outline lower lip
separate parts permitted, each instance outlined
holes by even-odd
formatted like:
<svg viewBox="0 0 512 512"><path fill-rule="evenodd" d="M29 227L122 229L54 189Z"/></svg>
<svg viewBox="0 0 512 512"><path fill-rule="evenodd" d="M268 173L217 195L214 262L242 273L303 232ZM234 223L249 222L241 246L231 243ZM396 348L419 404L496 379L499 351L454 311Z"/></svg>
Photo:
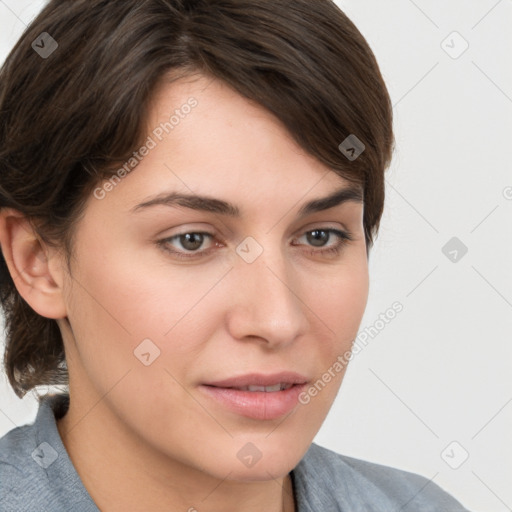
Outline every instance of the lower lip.
<svg viewBox="0 0 512 512"><path fill-rule="evenodd" d="M243 391L230 388L225 388L203 385L199 388L210 397L237 414L247 417L259 420L269 420L276 419L290 412L297 405L299 396L306 386L306 384L297 384L286 390L272 392L256 391Z"/></svg>

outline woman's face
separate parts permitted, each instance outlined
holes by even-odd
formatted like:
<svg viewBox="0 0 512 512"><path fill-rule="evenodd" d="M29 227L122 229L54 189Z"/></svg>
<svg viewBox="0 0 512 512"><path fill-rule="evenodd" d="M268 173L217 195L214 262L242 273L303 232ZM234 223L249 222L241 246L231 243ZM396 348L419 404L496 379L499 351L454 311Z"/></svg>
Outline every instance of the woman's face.
<svg viewBox="0 0 512 512"><path fill-rule="evenodd" d="M101 415L104 427L97 435L116 435L116 440L137 440L141 455L172 462L222 479L263 480L287 474L302 458L325 418L338 391L345 369L334 364L350 347L359 327L368 296L368 267L363 225L363 202L351 199L325 209L300 212L305 205L349 186L347 182L302 150L270 113L246 100L221 82L200 77L197 81L183 80L162 86L153 99L148 128L149 141L137 168L95 192L77 229L71 279L64 280L64 296L70 328L64 320L58 320L64 335L70 380L71 414L81 421L75 428L85 428ZM295 379L296 385L288 391L225 390L229 386L275 384ZM138 206L166 194L208 196L208 203L193 199ZM307 390L327 372L331 375L316 393ZM345 241L336 231L350 232L353 240ZM220 382L241 377L237 382Z"/></svg>

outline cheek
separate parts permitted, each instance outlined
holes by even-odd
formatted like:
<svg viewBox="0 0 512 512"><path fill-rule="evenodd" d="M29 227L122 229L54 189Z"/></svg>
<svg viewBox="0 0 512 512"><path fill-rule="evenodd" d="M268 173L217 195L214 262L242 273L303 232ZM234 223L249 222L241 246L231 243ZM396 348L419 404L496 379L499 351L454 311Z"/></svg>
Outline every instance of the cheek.
<svg viewBox="0 0 512 512"><path fill-rule="evenodd" d="M369 287L368 267L365 260L357 259L338 268L324 284L318 293L310 294L307 303L316 314L311 317L316 323L311 326L312 332L325 333L325 336L311 334L310 354L318 361L317 373L312 386L305 391L304 401L306 410L315 411L315 415L322 418L326 416L340 388L350 360L349 353L360 326L367 302Z"/></svg>
<svg viewBox="0 0 512 512"><path fill-rule="evenodd" d="M311 280L308 286L313 286L317 292L304 295L308 298L307 303L317 315L327 331L332 337L331 348L338 349L350 344L356 335L367 304L369 285L368 267L366 259L354 258L343 263L328 273Z"/></svg>
<svg viewBox="0 0 512 512"><path fill-rule="evenodd" d="M183 318L196 305L226 270L219 265L202 266L198 265L180 265L166 261L165 257L158 254L158 248L149 247L142 250L136 247L112 248L104 253L101 264L97 264L93 261L83 262L81 282L86 283L93 301L92 308L103 309L110 314L106 321L116 322L136 339L153 335L160 338Z"/></svg>
<svg viewBox="0 0 512 512"><path fill-rule="evenodd" d="M148 348L152 358L158 354L155 363L165 364L165 356L180 360L186 366L188 358L195 357L207 337L199 336L212 323L220 320L210 313L214 305L209 292L230 267L225 265L185 266L167 264L164 259L150 261L141 254L135 257L137 251L113 249L102 251L101 257L84 258L72 290L72 300L69 317L75 336L80 343L80 354L85 359L83 363L103 375L108 367L108 374L118 374L130 366L139 371L143 366L137 357L140 346Z"/></svg>

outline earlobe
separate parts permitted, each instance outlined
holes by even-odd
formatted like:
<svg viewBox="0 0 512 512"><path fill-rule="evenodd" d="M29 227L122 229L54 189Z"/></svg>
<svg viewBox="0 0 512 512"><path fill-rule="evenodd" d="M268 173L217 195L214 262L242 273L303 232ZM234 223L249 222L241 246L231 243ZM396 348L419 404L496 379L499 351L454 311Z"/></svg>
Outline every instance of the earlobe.
<svg viewBox="0 0 512 512"><path fill-rule="evenodd" d="M27 218L18 211L8 208L0 210L0 242L2 253L18 291L24 299L36 312L42 316L55 319L67 317L63 294L62 285L63 281L61 272L54 269L49 265L50 259L54 253L42 242Z"/></svg>

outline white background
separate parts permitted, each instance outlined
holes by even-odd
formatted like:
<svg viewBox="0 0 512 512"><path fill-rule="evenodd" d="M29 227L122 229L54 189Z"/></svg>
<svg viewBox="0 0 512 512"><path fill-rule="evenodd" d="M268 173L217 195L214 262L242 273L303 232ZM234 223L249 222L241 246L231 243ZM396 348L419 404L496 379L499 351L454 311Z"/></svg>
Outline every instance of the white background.
<svg viewBox="0 0 512 512"><path fill-rule="evenodd" d="M511 0L389 0L346 0L337 2L364 35L375 53L393 101L397 146L391 168L387 171L386 206L379 236L370 255L371 292L360 332L371 326L381 327L352 361L339 395L315 442L341 453L422 474L447 490L473 512L502 512L512 510L512 378L512 150L512 69ZM0 61L3 59L44 2L24 0L0 0ZM21 401L14 395L2 373L0 380L0 435L35 418L37 404L31 392ZM452 262L441 250L455 236L469 251ZM377 319L398 300L405 308L383 328ZM469 457L456 470L449 466L441 454L455 467L467 451ZM465 39L469 46L459 57Z"/></svg>

